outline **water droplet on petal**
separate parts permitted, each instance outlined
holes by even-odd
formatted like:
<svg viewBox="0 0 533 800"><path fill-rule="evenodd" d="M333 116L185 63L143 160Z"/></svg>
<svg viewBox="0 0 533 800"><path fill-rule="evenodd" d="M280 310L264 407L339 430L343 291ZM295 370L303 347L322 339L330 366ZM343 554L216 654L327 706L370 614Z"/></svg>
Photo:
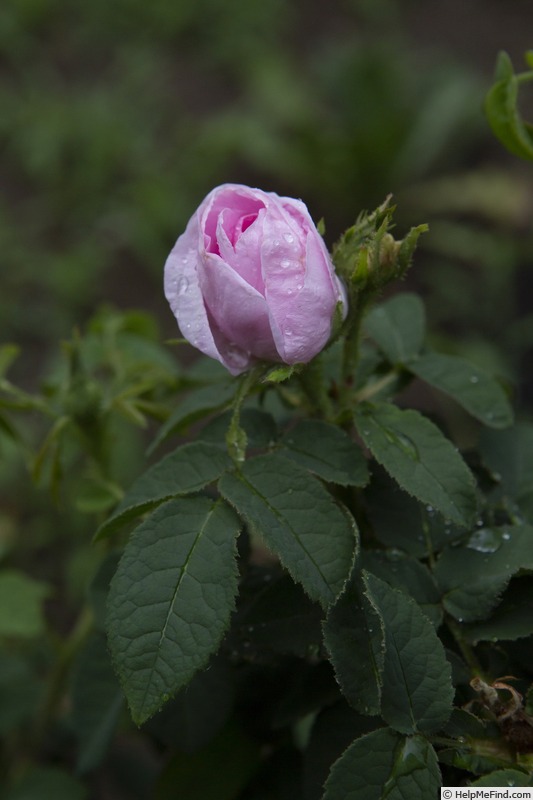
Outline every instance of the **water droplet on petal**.
<svg viewBox="0 0 533 800"><path fill-rule="evenodd" d="M287 292L288 295L292 295L293 291L292 289L288 289Z"/></svg>
<svg viewBox="0 0 533 800"><path fill-rule="evenodd" d="M290 234L284 234L284 238L286 242L290 244L294 242L294 236L293 236Z"/></svg>
<svg viewBox="0 0 533 800"><path fill-rule="evenodd" d="M303 284L302 283L298 283L296 288L298 289L296 290L301 290L303 288Z"/></svg>
<svg viewBox="0 0 533 800"><path fill-rule="evenodd" d="M188 289L189 285L189 283L188 279L184 276L182 276L177 282L176 286L178 294L178 295L182 295L186 293Z"/></svg>
<svg viewBox="0 0 533 800"><path fill-rule="evenodd" d="M479 382L479 378L478 377L473 375L473 376L470 377L470 381L472 384L476 384Z"/></svg>
<svg viewBox="0 0 533 800"><path fill-rule="evenodd" d="M290 267L291 263L290 260L286 259L282 259L280 263L281 267L285 269L289 267Z"/></svg>

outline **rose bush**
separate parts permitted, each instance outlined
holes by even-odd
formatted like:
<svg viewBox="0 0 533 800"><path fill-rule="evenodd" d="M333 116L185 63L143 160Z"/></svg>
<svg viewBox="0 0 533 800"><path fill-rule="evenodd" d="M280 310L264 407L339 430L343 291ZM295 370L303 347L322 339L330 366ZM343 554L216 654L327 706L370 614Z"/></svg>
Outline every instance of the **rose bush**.
<svg viewBox="0 0 533 800"><path fill-rule="evenodd" d="M334 313L338 302L346 314L346 297L344 289L336 275L326 247L303 202L241 185L225 184L211 191L200 205L176 243L165 265L165 293L183 335L193 346L219 361L235 376L248 369L258 360L282 362L288 364L307 363L324 347L331 335Z"/></svg>

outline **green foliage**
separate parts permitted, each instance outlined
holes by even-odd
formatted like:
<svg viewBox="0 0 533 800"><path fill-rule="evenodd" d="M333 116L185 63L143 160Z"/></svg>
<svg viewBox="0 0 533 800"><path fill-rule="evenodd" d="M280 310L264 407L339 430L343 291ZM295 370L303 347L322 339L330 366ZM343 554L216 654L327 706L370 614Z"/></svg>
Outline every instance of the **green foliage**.
<svg viewBox="0 0 533 800"><path fill-rule="evenodd" d="M398 799L410 798L422 800L437 793L440 785L440 775L435 752L425 739L419 736L405 737L388 728L382 728L356 740L334 765L327 782L324 800L335 800L342 797L348 800L382 800L386 797Z"/></svg>
<svg viewBox="0 0 533 800"><path fill-rule="evenodd" d="M318 480L296 464L278 455L270 454L248 460L239 473L228 473L220 479L219 488L221 493L253 529L263 537L266 543L279 557L294 579L301 583L308 595L326 607L335 599L349 573L356 542L357 527L349 512L339 507Z"/></svg>
<svg viewBox="0 0 533 800"><path fill-rule="evenodd" d="M473 477L454 447L431 421L414 410L402 410L391 404L360 405L355 414L355 421L359 434L376 459L398 483L402 488L422 502L431 505L453 522L467 527L471 524L476 513L476 497Z"/></svg>
<svg viewBox="0 0 533 800"><path fill-rule="evenodd" d="M229 622L237 586L234 539L240 528L239 521L227 506L220 502L213 504L205 498L191 498L166 503L138 528L128 544L110 589L107 623L111 652L135 721L140 724L153 714L205 664L216 649Z"/></svg>

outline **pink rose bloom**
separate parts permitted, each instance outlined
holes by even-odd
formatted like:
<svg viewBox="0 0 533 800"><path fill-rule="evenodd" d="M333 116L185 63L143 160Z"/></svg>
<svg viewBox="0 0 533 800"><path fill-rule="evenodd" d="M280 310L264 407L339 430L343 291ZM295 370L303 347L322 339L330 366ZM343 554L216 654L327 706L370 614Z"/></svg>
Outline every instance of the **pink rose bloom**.
<svg viewBox="0 0 533 800"><path fill-rule="evenodd" d="M346 314L346 293L335 272L324 243L303 202L241 185L224 184L209 193L190 220L185 231L178 239L165 265L165 293L183 335L193 346L219 361L234 375L245 372L259 360L291 364L308 362L324 347L330 337L336 304L340 301Z"/></svg>

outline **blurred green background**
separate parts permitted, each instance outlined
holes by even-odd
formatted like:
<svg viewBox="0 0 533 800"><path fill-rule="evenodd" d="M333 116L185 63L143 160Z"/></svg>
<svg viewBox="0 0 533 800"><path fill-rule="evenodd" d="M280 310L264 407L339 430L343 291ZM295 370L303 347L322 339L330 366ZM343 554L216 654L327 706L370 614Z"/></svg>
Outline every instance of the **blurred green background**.
<svg viewBox="0 0 533 800"><path fill-rule="evenodd" d="M48 354L102 303L154 311L166 335L176 332L161 291L162 264L199 200L214 186L225 181L243 182L305 199L315 218L325 217L329 245L363 208L373 207L392 191L399 205L398 225L432 223L412 279L428 298L434 330L455 334L480 359L513 379L532 340L530 309L526 293L531 252L531 167L506 154L491 135L481 109L499 48L507 50L519 68L533 28L533 8L527 0L452 0L443 5L429 0L334 0L326 5L308 0L256 2L193 0L3 0L0 9L0 254L0 341L17 341L26 351L15 373L28 382L42 376Z"/></svg>

